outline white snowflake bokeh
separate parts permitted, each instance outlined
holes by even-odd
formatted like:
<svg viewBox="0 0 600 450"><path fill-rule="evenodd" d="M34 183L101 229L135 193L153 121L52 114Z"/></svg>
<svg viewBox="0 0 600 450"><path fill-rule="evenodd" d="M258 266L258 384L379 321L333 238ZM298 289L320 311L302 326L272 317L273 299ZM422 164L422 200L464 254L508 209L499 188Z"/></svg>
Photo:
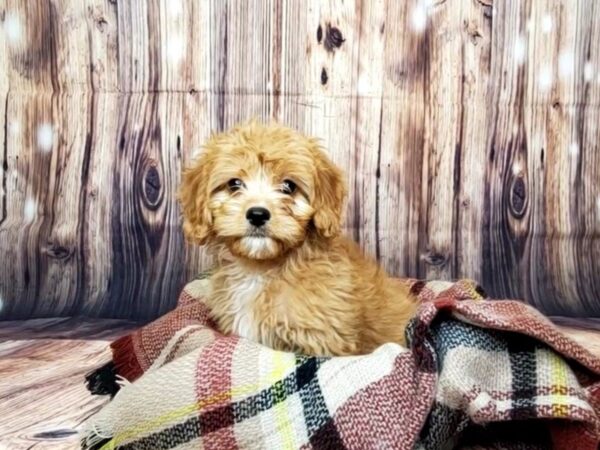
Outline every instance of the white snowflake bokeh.
<svg viewBox="0 0 600 450"><path fill-rule="evenodd" d="M5 18L4 23L4 31L6 38L7 42L12 46L17 46L21 44L24 39L23 38L24 33L23 28L20 17L13 13L8 13Z"/></svg>
<svg viewBox="0 0 600 450"><path fill-rule="evenodd" d="M527 54L527 43L526 39L523 35L519 35L516 39L514 47L514 54L515 62L519 65L524 64Z"/></svg>
<svg viewBox="0 0 600 450"><path fill-rule="evenodd" d="M594 66L592 62L587 60L584 66L584 81L588 82L592 81L592 80L594 76Z"/></svg>
<svg viewBox="0 0 600 450"><path fill-rule="evenodd" d="M423 2L418 2L413 9L411 15L411 22L413 30L418 33L422 32L426 29L427 23L427 5Z"/></svg>
<svg viewBox="0 0 600 450"><path fill-rule="evenodd" d="M514 173L512 174L516 176L522 173L522 166L520 162L519 161L515 161L512 166L512 172Z"/></svg>
<svg viewBox="0 0 600 450"><path fill-rule="evenodd" d="M579 153L579 146L578 142L572 142L569 147L569 154L574 157L578 155Z"/></svg>
<svg viewBox="0 0 600 450"><path fill-rule="evenodd" d="M25 201L23 213L24 223L29 224L33 222L36 217L37 213L37 202L29 196Z"/></svg>
<svg viewBox="0 0 600 450"><path fill-rule="evenodd" d="M40 151L48 153L52 150L54 143L54 130L51 124L45 123L38 126L37 131L37 144Z"/></svg>
<svg viewBox="0 0 600 450"><path fill-rule="evenodd" d="M544 34L548 34L552 32L553 28L553 21L552 17L548 14L547 14L542 17L541 25L541 29Z"/></svg>
<svg viewBox="0 0 600 450"><path fill-rule="evenodd" d="M170 61L177 64L182 60L185 54L185 42L180 36L176 35L167 38L167 55Z"/></svg>
<svg viewBox="0 0 600 450"><path fill-rule="evenodd" d="M364 73L362 73L359 77L357 83L357 91L358 95L368 95L371 88L371 82L369 77Z"/></svg>
<svg viewBox="0 0 600 450"><path fill-rule="evenodd" d="M540 90L544 92L549 90L552 86L553 82L553 76L551 67L547 66L543 66L540 70L538 76L538 81Z"/></svg>
<svg viewBox="0 0 600 450"><path fill-rule="evenodd" d="M171 17L178 17L182 15L183 11L183 4L182 0L169 0L169 4L168 13Z"/></svg>
<svg viewBox="0 0 600 450"><path fill-rule="evenodd" d="M559 54L558 63L558 72L561 79L569 78L574 73L575 65L575 55L571 52L566 51Z"/></svg>

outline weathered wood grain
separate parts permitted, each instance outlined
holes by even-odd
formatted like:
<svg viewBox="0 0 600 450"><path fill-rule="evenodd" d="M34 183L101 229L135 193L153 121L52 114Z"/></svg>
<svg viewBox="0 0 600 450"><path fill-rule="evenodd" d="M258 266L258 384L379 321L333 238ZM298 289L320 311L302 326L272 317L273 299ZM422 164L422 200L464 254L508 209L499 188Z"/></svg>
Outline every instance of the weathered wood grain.
<svg viewBox="0 0 600 450"><path fill-rule="evenodd" d="M26 449L80 449L77 432L79 425L109 400L105 397L91 396L84 386L84 375L111 359L107 343L133 329L135 325L129 322L112 320L54 319L40 319L36 320L4 322L0 330L0 409L2 416L0 423L0 447L13 450Z"/></svg>
<svg viewBox="0 0 600 450"><path fill-rule="evenodd" d="M522 298L550 314L600 317L600 4L591 0L483 0L333 1L251 0L211 1L163 0L119 2L98 0L24 2L5 0L0 4L0 109L1 167L0 176L0 277L1 319L81 314L100 317L153 318L172 307L183 282L211 263L202 249L185 244L179 229L179 210L174 198L181 168L194 157L209 134L249 118L276 119L321 138L333 160L347 171L350 193L345 230L392 273L402 276L479 279L493 296Z"/></svg>

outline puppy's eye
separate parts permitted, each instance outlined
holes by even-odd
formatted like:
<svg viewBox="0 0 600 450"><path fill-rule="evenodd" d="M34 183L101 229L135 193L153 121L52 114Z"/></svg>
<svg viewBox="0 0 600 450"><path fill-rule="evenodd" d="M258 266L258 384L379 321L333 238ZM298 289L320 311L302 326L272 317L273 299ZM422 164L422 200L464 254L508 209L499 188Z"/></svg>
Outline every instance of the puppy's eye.
<svg viewBox="0 0 600 450"><path fill-rule="evenodd" d="M235 178L228 181L227 186L230 192L235 192L244 187L244 184L242 180Z"/></svg>
<svg viewBox="0 0 600 450"><path fill-rule="evenodd" d="M295 192L297 187L295 183L293 181L289 180L284 180L282 184L282 186L281 191L284 193L289 195L294 193Z"/></svg>

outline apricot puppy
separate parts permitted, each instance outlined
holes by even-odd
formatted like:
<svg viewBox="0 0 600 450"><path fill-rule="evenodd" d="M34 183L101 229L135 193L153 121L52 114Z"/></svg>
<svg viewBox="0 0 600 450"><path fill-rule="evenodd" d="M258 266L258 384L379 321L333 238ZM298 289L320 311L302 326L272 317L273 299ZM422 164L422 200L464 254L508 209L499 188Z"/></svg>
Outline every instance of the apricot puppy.
<svg viewBox="0 0 600 450"><path fill-rule="evenodd" d="M198 160L185 170L179 195L183 213L183 230L188 239L199 244L206 244L216 258L217 265L207 302L222 332L237 334L276 349L312 355L350 355L367 353L387 342L405 343L404 328L416 309L416 303L403 284L391 278L372 260L364 256L356 244L340 235L342 214L345 207L346 189L341 172L327 157L316 140L280 125L251 122L210 138Z"/></svg>

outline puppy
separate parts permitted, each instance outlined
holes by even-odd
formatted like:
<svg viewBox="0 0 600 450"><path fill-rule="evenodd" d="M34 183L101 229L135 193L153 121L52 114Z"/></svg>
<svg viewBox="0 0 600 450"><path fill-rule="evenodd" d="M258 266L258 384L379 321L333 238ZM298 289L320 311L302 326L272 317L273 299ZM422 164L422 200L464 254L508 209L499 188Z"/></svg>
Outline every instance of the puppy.
<svg viewBox="0 0 600 450"><path fill-rule="evenodd" d="M179 197L182 208L184 233L189 240L199 244L207 244L215 257L218 266L211 280L211 291L206 300L221 331L242 336L276 349L312 355L351 355L368 353L386 342L405 344L404 331L407 322L415 312L416 305L406 286L390 277L372 260L363 256L355 243L340 236L342 214L345 206L346 190L342 175L323 152L316 140L282 126L250 122L210 138L198 160L184 171Z"/></svg>

